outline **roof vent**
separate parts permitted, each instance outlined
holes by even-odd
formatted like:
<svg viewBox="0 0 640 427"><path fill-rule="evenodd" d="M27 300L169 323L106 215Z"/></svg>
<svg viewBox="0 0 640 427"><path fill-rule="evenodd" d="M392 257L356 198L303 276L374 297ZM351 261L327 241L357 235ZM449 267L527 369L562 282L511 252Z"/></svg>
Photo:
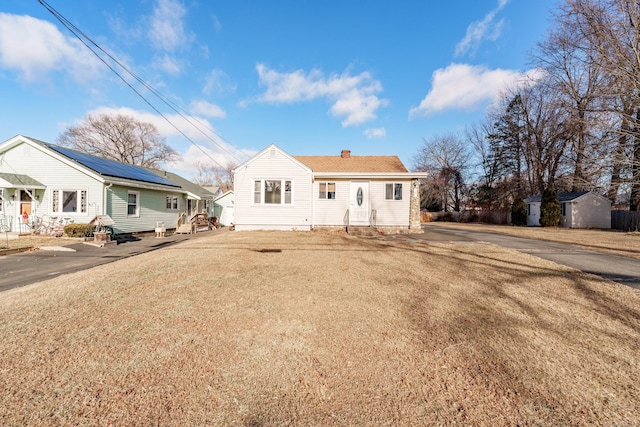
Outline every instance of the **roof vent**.
<svg viewBox="0 0 640 427"><path fill-rule="evenodd" d="M349 150L342 150L341 155L342 158L350 158L350 155L351 151Z"/></svg>

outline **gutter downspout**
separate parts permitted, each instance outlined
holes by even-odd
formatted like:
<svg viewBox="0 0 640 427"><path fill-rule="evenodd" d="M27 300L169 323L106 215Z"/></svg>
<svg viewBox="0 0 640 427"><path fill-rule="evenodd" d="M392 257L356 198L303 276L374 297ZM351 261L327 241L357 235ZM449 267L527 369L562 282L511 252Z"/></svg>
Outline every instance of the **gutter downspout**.
<svg viewBox="0 0 640 427"><path fill-rule="evenodd" d="M108 215L107 210L107 191L112 187L113 183L108 183L110 184L104 187L103 198L102 211L101 215Z"/></svg>
<svg viewBox="0 0 640 427"><path fill-rule="evenodd" d="M312 206L311 204L312 209L312 213L311 218L312 216L311 230L315 230L315 199L314 195L315 193L314 189L315 179L312 172L311 172L312 178L311 198Z"/></svg>

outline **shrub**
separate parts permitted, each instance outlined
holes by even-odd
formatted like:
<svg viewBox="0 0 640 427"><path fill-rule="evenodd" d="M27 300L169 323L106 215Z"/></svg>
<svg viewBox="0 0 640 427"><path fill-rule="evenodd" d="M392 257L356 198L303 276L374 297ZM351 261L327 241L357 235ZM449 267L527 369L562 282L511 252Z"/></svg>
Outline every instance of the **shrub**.
<svg viewBox="0 0 640 427"><path fill-rule="evenodd" d="M518 195L514 200L512 205L511 214L511 221L514 226L523 226L527 224L527 217L526 206L524 200Z"/></svg>
<svg viewBox="0 0 640 427"><path fill-rule="evenodd" d="M454 216L452 212L445 212L441 214L440 214L435 217L435 221L440 222L454 222Z"/></svg>
<svg viewBox="0 0 640 427"><path fill-rule="evenodd" d="M64 234L70 237L89 237L93 236L95 225L78 223L78 224L75 223L71 224L67 224L64 228Z"/></svg>
<svg viewBox="0 0 640 427"><path fill-rule="evenodd" d="M546 227L557 227L560 221L560 203L555 193L551 189L547 188L542 195L540 211L540 217L539 221L541 226Z"/></svg>

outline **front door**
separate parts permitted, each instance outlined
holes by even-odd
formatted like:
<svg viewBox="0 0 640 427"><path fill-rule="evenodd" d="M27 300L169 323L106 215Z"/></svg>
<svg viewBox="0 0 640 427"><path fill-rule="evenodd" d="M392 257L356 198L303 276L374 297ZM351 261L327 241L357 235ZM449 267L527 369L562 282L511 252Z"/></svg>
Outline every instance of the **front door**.
<svg viewBox="0 0 640 427"><path fill-rule="evenodd" d="M360 226L370 226L370 205L369 182L365 181L352 181L350 185L350 200L349 225Z"/></svg>

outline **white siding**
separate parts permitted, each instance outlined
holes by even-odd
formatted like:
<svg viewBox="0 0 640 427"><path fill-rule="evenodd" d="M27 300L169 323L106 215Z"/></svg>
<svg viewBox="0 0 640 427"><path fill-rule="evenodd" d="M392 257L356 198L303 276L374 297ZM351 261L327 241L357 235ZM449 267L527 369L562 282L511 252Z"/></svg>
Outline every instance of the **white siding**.
<svg viewBox="0 0 640 427"><path fill-rule="evenodd" d="M529 207L529 212L527 216L527 226L540 226L539 217L540 219L540 210L541 202L531 202L529 203L525 202Z"/></svg>
<svg viewBox="0 0 640 427"><path fill-rule="evenodd" d="M376 210L376 226L383 227L387 226L402 227L409 227L410 197L411 181L394 180L392 181L371 181L370 189L371 199L371 208ZM385 200L385 188L387 183L391 184L402 183L402 200Z"/></svg>
<svg viewBox="0 0 640 427"><path fill-rule="evenodd" d="M567 204L567 209L566 211L568 218L566 227L575 228L603 228L607 229L611 228L611 205L609 201L593 193L588 193Z"/></svg>
<svg viewBox="0 0 640 427"><path fill-rule="evenodd" d="M409 227L410 187L410 181L396 180L391 181L373 180L368 180L369 184L370 208L376 211L376 226L385 227ZM314 207L315 213L314 217L315 225L320 227L327 226L345 226L345 214L351 205L350 196L350 180L324 179L314 182L313 187ZM385 200L385 186L389 183L402 183L403 187L402 200ZM336 182L336 200L319 199L319 185L326 182Z"/></svg>
<svg viewBox="0 0 640 427"><path fill-rule="evenodd" d="M311 202L311 174L309 170L274 146L238 168L234 175L235 215L235 227L237 231L258 229L309 230L312 222ZM292 203L278 205L253 204L254 186L254 180L279 179L292 181Z"/></svg>
<svg viewBox="0 0 640 427"><path fill-rule="evenodd" d="M8 173L25 174L47 186L46 190L36 190L36 194L41 200L34 202L35 215L39 217L43 215L65 217L72 219L76 223L87 223L97 214L102 213L103 195L102 191L103 187L102 183L82 172L72 168L56 159L47 153L23 143L18 145L4 153L3 163L0 167L0 171ZM73 212L58 213L52 212L52 190L87 190L87 202L86 212ZM16 219L19 215L19 204L17 201L5 206L5 214L13 216L13 225L17 224Z"/></svg>
<svg viewBox="0 0 640 427"><path fill-rule="evenodd" d="M324 227L331 226L345 226L345 216L350 204L350 180L321 179L314 182L313 187L314 221L314 226ZM319 199L319 186L321 182L326 183L331 182L336 184L336 199Z"/></svg>

